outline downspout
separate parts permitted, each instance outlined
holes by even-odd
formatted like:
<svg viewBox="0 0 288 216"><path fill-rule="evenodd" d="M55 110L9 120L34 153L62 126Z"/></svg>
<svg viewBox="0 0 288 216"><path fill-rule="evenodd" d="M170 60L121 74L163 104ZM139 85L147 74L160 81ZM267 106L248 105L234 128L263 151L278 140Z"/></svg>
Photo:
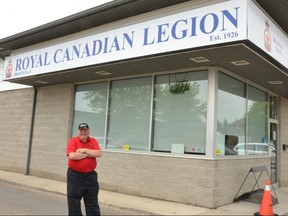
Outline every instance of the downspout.
<svg viewBox="0 0 288 216"><path fill-rule="evenodd" d="M37 89L34 85L33 87L34 91L33 97L32 108L31 118L30 129L29 137L28 150L27 156L26 167L25 175L29 175L30 168L31 154L32 146L32 142L34 127L35 111L36 105L37 93Z"/></svg>

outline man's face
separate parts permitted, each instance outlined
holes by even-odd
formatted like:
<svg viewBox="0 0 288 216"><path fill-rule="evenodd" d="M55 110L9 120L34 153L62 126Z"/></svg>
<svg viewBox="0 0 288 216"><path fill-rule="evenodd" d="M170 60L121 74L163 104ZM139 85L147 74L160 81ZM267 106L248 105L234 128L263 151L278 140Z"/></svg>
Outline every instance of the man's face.
<svg viewBox="0 0 288 216"><path fill-rule="evenodd" d="M89 135L90 131L89 129L79 129L78 131L78 135L80 139L85 141Z"/></svg>

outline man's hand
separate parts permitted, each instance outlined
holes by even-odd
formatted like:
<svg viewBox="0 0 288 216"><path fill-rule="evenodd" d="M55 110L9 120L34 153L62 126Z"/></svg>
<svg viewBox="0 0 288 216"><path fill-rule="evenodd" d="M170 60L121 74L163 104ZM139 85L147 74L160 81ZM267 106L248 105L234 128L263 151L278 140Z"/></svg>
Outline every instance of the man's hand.
<svg viewBox="0 0 288 216"><path fill-rule="evenodd" d="M73 160L80 160L88 157L90 156L86 153L87 149L85 148L80 148L75 151L77 152L72 152L69 154L69 158Z"/></svg>
<svg viewBox="0 0 288 216"><path fill-rule="evenodd" d="M76 153L80 153L84 154L87 153L87 149L85 148L78 148L76 151Z"/></svg>
<svg viewBox="0 0 288 216"><path fill-rule="evenodd" d="M80 148L76 150L76 153L86 155L82 157L80 158L82 159L88 157L101 157L102 155L101 150L95 150L83 148Z"/></svg>

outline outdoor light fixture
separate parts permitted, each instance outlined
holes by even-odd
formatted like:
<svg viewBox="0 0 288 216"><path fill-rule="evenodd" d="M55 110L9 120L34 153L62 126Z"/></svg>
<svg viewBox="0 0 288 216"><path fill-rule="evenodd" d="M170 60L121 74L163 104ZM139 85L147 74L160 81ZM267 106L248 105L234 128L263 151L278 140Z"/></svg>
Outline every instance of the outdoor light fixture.
<svg viewBox="0 0 288 216"><path fill-rule="evenodd" d="M42 84L47 84L49 82L46 81L38 80L36 81L35 82L35 83Z"/></svg>
<svg viewBox="0 0 288 216"><path fill-rule="evenodd" d="M239 61L235 61L229 62L237 66L249 65L250 63L248 61L244 60L237 60Z"/></svg>
<svg viewBox="0 0 288 216"><path fill-rule="evenodd" d="M279 80L276 80L272 81L268 81L268 83L272 85L276 85L283 84L283 82Z"/></svg>
<svg viewBox="0 0 288 216"><path fill-rule="evenodd" d="M109 75L113 73L111 73L106 71L99 71L94 73L102 75L106 76L104 75Z"/></svg>
<svg viewBox="0 0 288 216"><path fill-rule="evenodd" d="M194 57L189 59L197 63L209 62L210 60L202 56L198 56L200 57Z"/></svg>

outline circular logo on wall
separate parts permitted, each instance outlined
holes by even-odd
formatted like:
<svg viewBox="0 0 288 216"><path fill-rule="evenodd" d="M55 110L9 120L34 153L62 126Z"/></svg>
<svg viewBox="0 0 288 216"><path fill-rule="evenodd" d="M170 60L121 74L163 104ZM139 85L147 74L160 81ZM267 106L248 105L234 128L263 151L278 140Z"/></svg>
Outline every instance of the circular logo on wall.
<svg viewBox="0 0 288 216"><path fill-rule="evenodd" d="M6 78L10 78L12 74L13 68L12 64L12 60L10 58L9 63L6 68L5 72Z"/></svg>

